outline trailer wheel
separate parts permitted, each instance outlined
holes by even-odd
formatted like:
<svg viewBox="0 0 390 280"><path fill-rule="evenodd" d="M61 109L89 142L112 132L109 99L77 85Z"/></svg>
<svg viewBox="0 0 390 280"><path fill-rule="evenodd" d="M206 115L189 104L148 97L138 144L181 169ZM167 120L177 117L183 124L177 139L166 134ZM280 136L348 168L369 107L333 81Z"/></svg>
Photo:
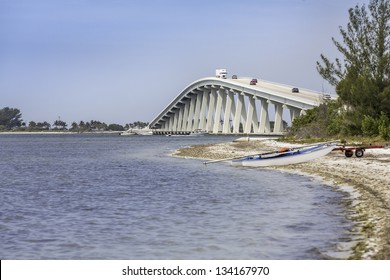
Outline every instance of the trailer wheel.
<svg viewBox="0 0 390 280"><path fill-rule="evenodd" d="M351 150L345 150L345 156L348 157L348 158L353 156L353 151Z"/></svg>
<svg viewBox="0 0 390 280"><path fill-rule="evenodd" d="M362 149L356 149L355 152L355 156L358 157L362 157L364 154L364 150Z"/></svg>

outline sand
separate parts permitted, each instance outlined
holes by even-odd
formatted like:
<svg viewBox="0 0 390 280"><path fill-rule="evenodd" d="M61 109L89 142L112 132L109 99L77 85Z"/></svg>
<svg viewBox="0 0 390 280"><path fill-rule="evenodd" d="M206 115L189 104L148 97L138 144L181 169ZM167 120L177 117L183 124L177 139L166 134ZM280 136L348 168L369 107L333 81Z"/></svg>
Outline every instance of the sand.
<svg viewBox="0 0 390 280"><path fill-rule="evenodd" d="M332 184L342 191L350 189L352 203L350 203L347 215L354 223L357 236L352 249L352 253L349 259L390 259L390 149L367 149L363 157L359 158L346 158L341 151L334 151L324 157L305 163L279 167L269 167L284 172L298 173L316 179L320 178L328 184ZM197 158L212 160L230 158L276 150L281 147L296 147L300 145L280 142L275 140L256 138L242 138L241 141L216 144L199 145L178 149L173 156Z"/></svg>

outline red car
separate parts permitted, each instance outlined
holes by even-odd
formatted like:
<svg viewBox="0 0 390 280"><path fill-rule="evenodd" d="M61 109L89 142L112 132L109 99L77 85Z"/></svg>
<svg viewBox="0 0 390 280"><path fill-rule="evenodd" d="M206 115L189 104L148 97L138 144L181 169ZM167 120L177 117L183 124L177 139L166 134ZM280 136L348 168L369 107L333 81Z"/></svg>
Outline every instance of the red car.
<svg viewBox="0 0 390 280"><path fill-rule="evenodd" d="M253 79L250 81L250 85L256 85L258 81L256 80L258 79Z"/></svg>

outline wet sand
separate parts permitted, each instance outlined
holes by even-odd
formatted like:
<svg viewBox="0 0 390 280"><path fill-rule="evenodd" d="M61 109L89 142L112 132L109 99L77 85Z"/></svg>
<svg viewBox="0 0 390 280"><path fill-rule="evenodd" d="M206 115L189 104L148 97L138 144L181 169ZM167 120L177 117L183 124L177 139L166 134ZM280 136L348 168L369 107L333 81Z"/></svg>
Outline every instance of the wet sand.
<svg viewBox="0 0 390 280"><path fill-rule="evenodd" d="M341 191L345 191L346 187L352 187L352 195L353 201L349 207L348 217L356 224L357 240L353 246L353 254L348 258L353 259L390 259L390 149L367 149L363 157L359 158L346 158L341 151L334 151L324 157L306 163L277 167L268 167L285 172L296 173L323 180L330 184L337 186ZM242 138L241 141L215 144L198 145L179 149L172 155L182 157L201 158L207 160L216 160L230 158L276 150L281 147L295 147L299 145L258 138Z"/></svg>

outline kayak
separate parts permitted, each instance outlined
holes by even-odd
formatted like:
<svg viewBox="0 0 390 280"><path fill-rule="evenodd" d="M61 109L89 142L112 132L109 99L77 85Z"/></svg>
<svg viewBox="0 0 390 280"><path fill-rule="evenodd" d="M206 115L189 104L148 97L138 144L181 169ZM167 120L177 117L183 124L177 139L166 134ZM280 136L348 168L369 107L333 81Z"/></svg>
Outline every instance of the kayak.
<svg viewBox="0 0 390 280"><path fill-rule="evenodd" d="M337 143L324 143L306 147L290 149L284 149L280 151L262 154L248 156L232 161L232 166L258 167L278 166L302 163L319 158L326 155L332 151L335 147Z"/></svg>

